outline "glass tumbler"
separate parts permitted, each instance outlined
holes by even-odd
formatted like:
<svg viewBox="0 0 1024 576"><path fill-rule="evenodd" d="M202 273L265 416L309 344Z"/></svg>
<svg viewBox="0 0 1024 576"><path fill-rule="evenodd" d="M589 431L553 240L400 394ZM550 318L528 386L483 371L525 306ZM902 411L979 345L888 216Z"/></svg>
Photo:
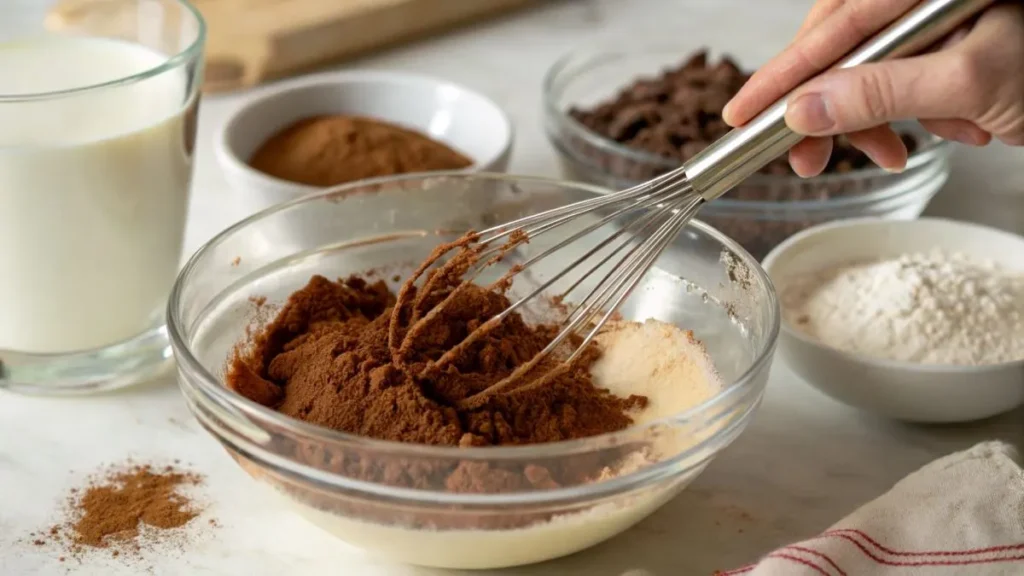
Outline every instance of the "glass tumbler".
<svg viewBox="0 0 1024 576"><path fill-rule="evenodd" d="M165 367L171 358L164 323L166 300L180 263L189 193L205 30L201 15L184 0L118 0L75 4L46 14L46 3L17 3L0 17L0 388L26 392L70 392L109 389L145 380Z"/></svg>

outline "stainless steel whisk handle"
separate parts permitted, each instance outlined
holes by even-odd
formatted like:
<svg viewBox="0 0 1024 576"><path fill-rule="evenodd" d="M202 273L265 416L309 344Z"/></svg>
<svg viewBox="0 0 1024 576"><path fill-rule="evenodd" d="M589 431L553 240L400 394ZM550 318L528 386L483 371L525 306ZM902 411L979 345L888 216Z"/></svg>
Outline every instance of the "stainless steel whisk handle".
<svg viewBox="0 0 1024 576"><path fill-rule="evenodd" d="M694 190L707 201L717 198L788 150L804 138L788 128L784 118L787 108L789 93L744 126L733 130L685 163L683 169ZM996 0L925 0L884 30L861 45L832 68L844 68L917 54L934 44L970 18L992 4Z"/></svg>

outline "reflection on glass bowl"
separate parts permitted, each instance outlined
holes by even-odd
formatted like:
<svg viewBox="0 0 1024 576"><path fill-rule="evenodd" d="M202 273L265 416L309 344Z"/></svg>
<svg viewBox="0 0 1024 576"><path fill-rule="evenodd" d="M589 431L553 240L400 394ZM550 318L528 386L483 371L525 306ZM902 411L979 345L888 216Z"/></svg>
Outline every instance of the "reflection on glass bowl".
<svg viewBox="0 0 1024 576"><path fill-rule="evenodd" d="M686 411L614 433L573 441L512 447L464 448L416 445L363 438L310 425L251 402L223 386L225 361L261 312L249 299L257 297L279 304L317 272L330 277L377 269L383 279L409 271L442 239L606 192L594 187L542 179L451 174L397 177L353 184L270 208L224 231L195 254L176 282L169 310L169 327L178 363L180 385L196 417L250 475L302 515L346 542L396 561L452 568L492 568L537 562L582 550L628 529L677 494L746 427L763 394L779 328L779 313L773 287L754 259L738 245L704 223L692 222L671 245L621 309L627 319L655 318L692 329L705 346L721 378L722 388L710 399ZM586 472L577 484L464 493L447 490L445 475L460 465L522 471L531 466L573 467ZM516 282L539 282L565 264L561 258L546 258ZM517 249L505 266L550 247L556 238L539 237Z"/></svg>

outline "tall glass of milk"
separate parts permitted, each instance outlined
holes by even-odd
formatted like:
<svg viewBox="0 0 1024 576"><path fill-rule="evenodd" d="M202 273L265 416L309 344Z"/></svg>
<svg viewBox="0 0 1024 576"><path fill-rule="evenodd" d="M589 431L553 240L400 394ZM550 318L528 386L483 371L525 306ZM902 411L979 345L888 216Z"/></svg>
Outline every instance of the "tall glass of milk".
<svg viewBox="0 0 1024 576"><path fill-rule="evenodd" d="M0 388L32 392L103 390L147 379L165 366L171 357L163 324L166 299L180 262L189 192L205 29L199 13L184 0L109 0L84 4L82 16L56 26L28 8L4 7L0 25Z"/></svg>

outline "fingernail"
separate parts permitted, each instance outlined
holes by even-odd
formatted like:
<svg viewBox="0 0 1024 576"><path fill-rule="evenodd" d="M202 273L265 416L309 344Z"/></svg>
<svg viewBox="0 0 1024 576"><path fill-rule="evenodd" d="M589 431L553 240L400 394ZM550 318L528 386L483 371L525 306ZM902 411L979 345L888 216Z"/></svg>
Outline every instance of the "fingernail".
<svg viewBox="0 0 1024 576"><path fill-rule="evenodd" d="M802 134L815 135L826 133L834 127L835 123L826 100L820 93L810 93L798 97L788 104L786 115L786 122L793 130Z"/></svg>
<svg viewBox="0 0 1024 576"><path fill-rule="evenodd" d="M888 173L893 174L899 174L905 171L905 164L896 166L887 166L882 164L871 152L867 151L863 151L866 156L876 165Z"/></svg>
<svg viewBox="0 0 1024 576"><path fill-rule="evenodd" d="M731 115L732 100L728 101L722 110L722 114L723 119L728 119Z"/></svg>
<svg viewBox="0 0 1024 576"><path fill-rule="evenodd" d="M892 166L894 165L887 166L880 163L873 157L869 154L865 153L874 163L888 173L893 174L900 174L905 171L906 166L905 165Z"/></svg>

